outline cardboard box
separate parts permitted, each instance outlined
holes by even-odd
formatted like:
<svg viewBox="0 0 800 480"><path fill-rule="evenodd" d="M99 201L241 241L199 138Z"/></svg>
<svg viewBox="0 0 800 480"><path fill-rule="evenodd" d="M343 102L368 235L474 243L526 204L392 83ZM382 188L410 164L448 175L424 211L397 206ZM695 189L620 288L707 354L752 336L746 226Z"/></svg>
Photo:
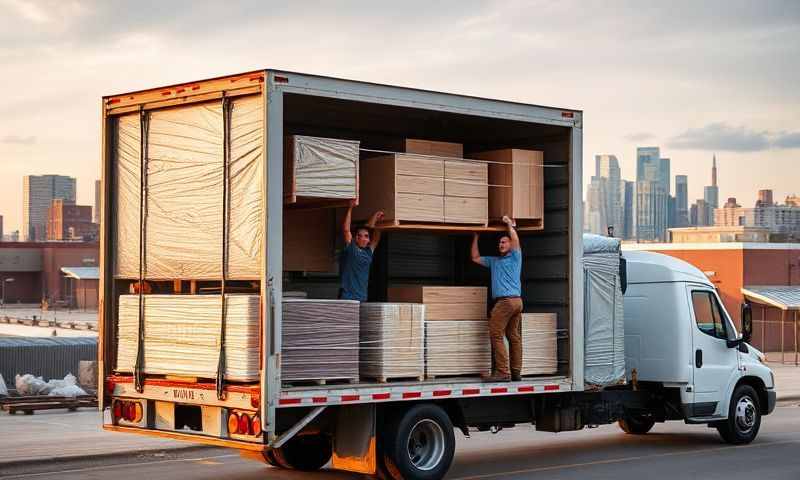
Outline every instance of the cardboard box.
<svg viewBox="0 0 800 480"><path fill-rule="evenodd" d="M388 300L392 302L400 302L423 303L426 307L426 321L442 321L453 320L458 321L485 320L487 316L487 287L458 287L413 285L415 286L403 286L389 287L387 294Z"/></svg>

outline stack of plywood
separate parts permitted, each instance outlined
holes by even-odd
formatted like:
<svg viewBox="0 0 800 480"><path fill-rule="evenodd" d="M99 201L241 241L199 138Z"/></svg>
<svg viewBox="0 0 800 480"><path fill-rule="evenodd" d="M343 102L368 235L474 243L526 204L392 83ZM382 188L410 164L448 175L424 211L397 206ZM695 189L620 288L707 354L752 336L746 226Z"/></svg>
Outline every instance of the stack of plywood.
<svg viewBox="0 0 800 480"><path fill-rule="evenodd" d="M488 334L487 313L487 288L481 287L402 286L389 288L388 297L390 301L424 303L426 311L425 331L426 341L425 349L426 377L471 375L480 375L489 372L491 361L491 352Z"/></svg>
<svg viewBox="0 0 800 480"><path fill-rule="evenodd" d="M312 381L322 383L333 380L341 380L356 381L359 375L359 302L348 300L331 300L283 298L282 344L282 380L287 382Z"/></svg>
<svg viewBox="0 0 800 480"><path fill-rule="evenodd" d="M557 373L557 317L555 313L522 313L521 333L523 345L523 354L522 375L551 375Z"/></svg>
<svg viewBox="0 0 800 480"><path fill-rule="evenodd" d="M220 334L222 311L222 298L218 295L144 295L144 372L150 374L180 375L209 378L216 378L220 346ZM225 350L225 379L237 381L257 381L259 377L259 336L260 300L258 295L226 294ZM139 295L121 295L119 299L119 320L118 331L117 372L133 372L137 354L137 340L139 329Z"/></svg>
<svg viewBox="0 0 800 480"><path fill-rule="evenodd" d="M504 149L473 154L469 157L488 161L488 183L494 186L489 189L489 219L498 220L507 215L515 219L519 229L543 229L544 193L543 166L543 152L539 151L516 149Z"/></svg>
<svg viewBox="0 0 800 480"><path fill-rule="evenodd" d="M417 303L361 303L360 310L360 374L362 378L369 378L384 382L390 379L409 378L424 379L424 328L425 306Z"/></svg>
<svg viewBox="0 0 800 480"><path fill-rule="evenodd" d="M367 158L361 161L361 176L359 206L355 216L365 218L374 211L381 209L385 214L384 221L396 225L420 222L486 225L488 221L488 165L480 161L458 160L462 155L461 145L417 140L405 140L406 153Z"/></svg>
<svg viewBox="0 0 800 480"><path fill-rule="evenodd" d="M286 203L327 200L349 200L358 199L359 155L360 142L356 141L295 135L286 138L284 149L284 195Z"/></svg>

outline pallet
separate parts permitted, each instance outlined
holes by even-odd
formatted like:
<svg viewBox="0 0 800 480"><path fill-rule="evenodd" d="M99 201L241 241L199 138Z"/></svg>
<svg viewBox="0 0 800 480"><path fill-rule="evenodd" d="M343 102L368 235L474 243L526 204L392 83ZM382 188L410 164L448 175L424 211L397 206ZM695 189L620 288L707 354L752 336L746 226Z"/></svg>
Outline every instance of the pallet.
<svg viewBox="0 0 800 480"><path fill-rule="evenodd" d="M295 379L282 382L286 386L310 386L308 385L324 386L330 384L353 384L358 383L359 378L325 378L321 379Z"/></svg>
<svg viewBox="0 0 800 480"><path fill-rule="evenodd" d="M428 380L448 380L446 379L464 380L482 378L482 376L486 374L488 375L491 372L487 372L477 373L473 373L453 375L450 374L446 375L430 375L426 374L425 379Z"/></svg>
<svg viewBox="0 0 800 480"><path fill-rule="evenodd" d="M79 408L97 408L98 404L96 395L86 395L75 397L41 396L31 396L9 397L0 400L0 409L6 411L12 415L22 411L25 415L32 415L37 410L43 410L66 409L73 412Z"/></svg>
<svg viewBox="0 0 800 480"><path fill-rule="evenodd" d="M420 375L418 376L392 376L388 377L384 376L362 376L362 381L371 380L377 383L407 382L410 381L425 381L425 375Z"/></svg>

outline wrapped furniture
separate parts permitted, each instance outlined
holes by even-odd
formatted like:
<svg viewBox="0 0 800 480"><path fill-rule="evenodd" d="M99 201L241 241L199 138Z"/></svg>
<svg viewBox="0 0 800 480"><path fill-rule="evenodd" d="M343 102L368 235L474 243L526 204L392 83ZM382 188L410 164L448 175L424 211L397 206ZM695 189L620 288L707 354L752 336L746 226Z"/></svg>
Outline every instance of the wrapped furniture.
<svg viewBox="0 0 800 480"><path fill-rule="evenodd" d="M284 298L283 303L281 379L286 382L310 381L320 383L335 380L356 381L359 377L359 302L350 300L324 300L316 299Z"/></svg>
<svg viewBox="0 0 800 480"><path fill-rule="evenodd" d="M425 306L421 304L407 303L379 303L360 303L360 375L362 379L374 379L385 383L388 379L413 378L420 380L424 379L424 326Z"/></svg>
<svg viewBox="0 0 800 480"><path fill-rule="evenodd" d="M144 371L148 374L178 375L208 378L216 378L220 344L222 301L221 295L153 295L142 295L144 302ZM255 381L259 380L260 310L259 295L237 294L226 294L225 351L225 378L234 381ZM137 343L139 319L139 295L120 295L119 300L119 315L117 361L117 372L133 373L137 353Z"/></svg>

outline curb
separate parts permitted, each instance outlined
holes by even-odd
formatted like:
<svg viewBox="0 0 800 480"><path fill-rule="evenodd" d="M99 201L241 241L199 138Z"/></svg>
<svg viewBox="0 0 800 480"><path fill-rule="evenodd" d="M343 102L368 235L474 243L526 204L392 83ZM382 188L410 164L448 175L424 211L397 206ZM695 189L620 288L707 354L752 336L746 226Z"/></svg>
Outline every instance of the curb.
<svg viewBox="0 0 800 480"><path fill-rule="evenodd" d="M0 468L5 469L20 469L25 467L38 466L52 466L53 464L82 462L87 461L104 460L115 458L131 457L161 453L168 455L173 452L181 454L207 450L222 448L220 447L205 445L189 445L185 446L169 448L148 448L131 451L125 451L78 455L70 455L58 457L52 457L45 460L39 459L14 460L6 462L0 461Z"/></svg>

